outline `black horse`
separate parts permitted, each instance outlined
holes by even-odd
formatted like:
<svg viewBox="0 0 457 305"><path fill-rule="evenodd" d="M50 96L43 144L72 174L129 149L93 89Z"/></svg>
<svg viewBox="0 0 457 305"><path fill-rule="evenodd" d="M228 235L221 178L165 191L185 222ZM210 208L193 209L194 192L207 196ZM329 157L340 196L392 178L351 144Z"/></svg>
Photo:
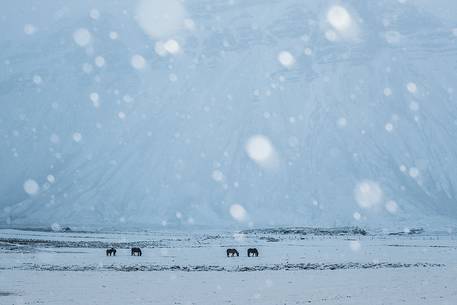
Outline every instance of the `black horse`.
<svg viewBox="0 0 457 305"><path fill-rule="evenodd" d="M227 257L233 256L237 256L237 257L239 256L239 252L235 249L227 249L227 251L226 249Z"/></svg>
<svg viewBox="0 0 457 305"><path fill-rule="evenodd" d="M131 256L142 256L142 252L140 248L136 247L135 247L131 249Z"/></svg>
<svg viewBox="0 0 457 305"><path fill-rule="evenodd" d="M106 252L106 256L115 256L116 254L116 249L114 248L109 248L111 249L107 249Z"/></svg>
<svg viewBox="0 0 457 305"><path fill-rule="evenodd" d="M255 248L249 248L247 251L248 258L249 257L258 257L259 253L257 249Z"/></svg>

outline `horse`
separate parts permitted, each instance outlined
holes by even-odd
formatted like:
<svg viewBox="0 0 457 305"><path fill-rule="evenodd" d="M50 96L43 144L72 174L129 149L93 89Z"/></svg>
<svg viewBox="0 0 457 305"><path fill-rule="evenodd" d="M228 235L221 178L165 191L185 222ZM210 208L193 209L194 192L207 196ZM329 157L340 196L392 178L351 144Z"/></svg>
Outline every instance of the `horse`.
<svg viewBox="0 0 457 305"><path fill-rule="evenodd" d="M247 256L249 257L253 256L251 257L258 257L259 253L257 249L255 248L249 248L247 251Z"/></svg>
<svg viewBox="0 0 457 305"><path fill-rule="evenodd" d="M142 256L142 252L140 248L136 247L133 247L131 250L131 256Z"/></svg>
<svg viewBox="0 0 457 305"><path fill-rule="evenodd" d="M226 249L227 257L231 256L234 257L232 256L237 256L237 257L239 256L239 252L235 249L227 249L227 251Z"/></svg>
<svg viewBox="0 0 457 305"><path fill-rule="evenodd" d="M109 248L111 249L107 249L106 252L106 256L115 256L116 254L116 249L114 248Z"/></svg>

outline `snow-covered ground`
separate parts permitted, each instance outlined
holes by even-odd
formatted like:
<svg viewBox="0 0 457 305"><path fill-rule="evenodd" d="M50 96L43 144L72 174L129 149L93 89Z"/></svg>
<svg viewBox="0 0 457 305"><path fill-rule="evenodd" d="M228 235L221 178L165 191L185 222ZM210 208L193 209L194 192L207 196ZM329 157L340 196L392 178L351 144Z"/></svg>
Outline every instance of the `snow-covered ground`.
<svg viewBox="0 0 457 305"><path fill-rule="evenodd" d="M326 236L264 233L257 231L242 234L230 232L114 232L109 233L71 232L64 233L10 230L0 230L0 304L214 304L439 304L457 304L457 289L454 284L457 279L457 235L424 233L417 235L394 236L383 234ZM118 246L117 257L105 257L105 248L111 244ZM142 246L143 257L131 257L129 248L136 245ZM257 247L261 255L257 258L247 258L246 253L247 247ZM241 257L227 258L224 251L230 247L238 248Z"/></svg>

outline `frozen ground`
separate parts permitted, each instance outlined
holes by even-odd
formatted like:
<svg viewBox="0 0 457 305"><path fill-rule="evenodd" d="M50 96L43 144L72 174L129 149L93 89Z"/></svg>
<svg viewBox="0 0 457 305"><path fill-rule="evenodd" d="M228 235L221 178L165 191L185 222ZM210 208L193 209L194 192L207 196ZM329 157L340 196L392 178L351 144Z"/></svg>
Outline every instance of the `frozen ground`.
<svg viewBox="0 0 457 305"><path fill-rule="evenodd" d="M245 234L235 234L227 232L195 233L172 232L106 233L73 232L63 233L9 230L0 230L0 304L217 304L368 304L457 304L457 298L457 243L455 235L422 233L418 235L392 236L382 234L327 236L251 232ZM128 248L135 245L143 247L143 257L130 257ZM236 247L242 256L236 258L225 258L226 247ZM118 256L106 257L103 250L111 244L118 246ZM257 258L247 258L245 251L250 246L258 247L261 255Z"/></svg>

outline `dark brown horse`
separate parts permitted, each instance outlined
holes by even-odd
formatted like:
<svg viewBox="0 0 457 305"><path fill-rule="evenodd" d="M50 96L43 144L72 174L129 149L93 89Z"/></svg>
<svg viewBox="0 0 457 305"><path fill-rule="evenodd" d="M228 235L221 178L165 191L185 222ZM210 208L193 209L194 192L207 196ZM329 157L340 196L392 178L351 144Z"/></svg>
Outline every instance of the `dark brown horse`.
<svg viewBox="0 0 457 305"><path fill-rule="evenodd" d="M140 248L136 247L133 247L131 250L131 256L142 256L142 252Z"/></svg>
<svg viewBox="0 0 457 305"><path fill-rule="evenodd" d="M227 256L228 257L233 256L231 257L235 256L239 256L239 252L235 249L231 248L226 250Z"/></svg>
<svg viewBox="0 0 457 305"><path fill-rule="evenodd" d="M106 252L106 256L115 256L116 254L116 249L114 248L109 248L111 249L107 249Z"/></svg>
<svg viewBox="0 0 457 305"><path fill-rule="evenodd" d="M257 249L255 248L249 248L247 251L248 258L249 257L258 257L259 253Z"/></svg>

